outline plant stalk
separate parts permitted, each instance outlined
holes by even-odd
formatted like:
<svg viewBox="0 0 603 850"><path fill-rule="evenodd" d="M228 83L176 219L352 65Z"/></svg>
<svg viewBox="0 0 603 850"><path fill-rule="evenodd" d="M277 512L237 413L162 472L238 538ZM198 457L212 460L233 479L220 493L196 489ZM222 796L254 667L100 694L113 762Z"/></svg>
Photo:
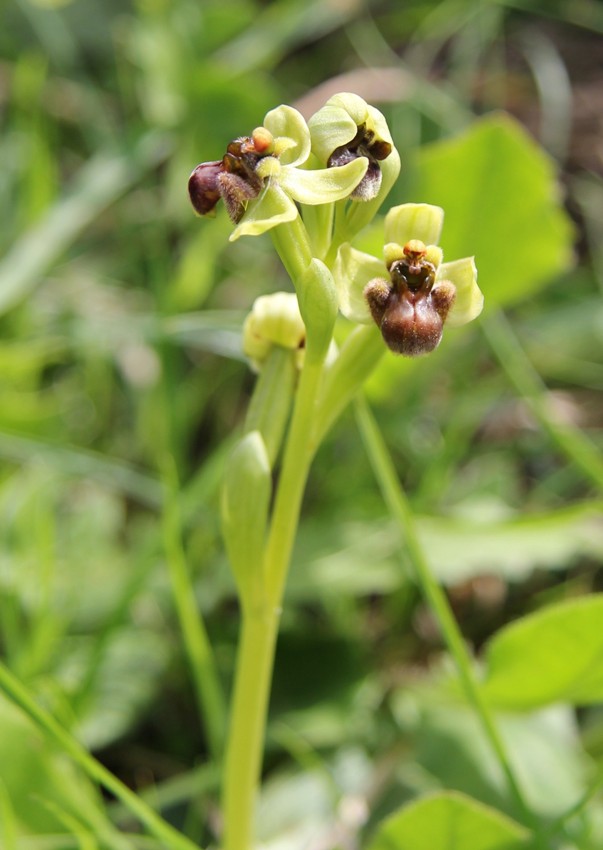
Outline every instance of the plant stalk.
<svg viewBox="0 0 603 850"><path fill-rule="evenodd" d="M309 343L296 394L262 563L264 591L262 602L251 604L242 601L242 625L237 660L223 783L223 802L224 824L223 850L251 850L253 845L254 811L260 782L263 750L276 643L285 584L298 525L303 495L315 447L312 435L319 387L323 371L324 357L311 357ZM312 259L304 226L299 218L287 225L275 228L272 233L274 243L286 269L295 282L301 277Z"/></svg>
<svg viewBox="0 0 603 850"><path fill-rule="evenodd" d="M419 539L411 506L402 488L390 455L373 415L365 399L359 396L354 404L358 427L376 478L390 512L400 525L408 552L420 586L427 601L436 617L446 644L454 660L460 680L468 700L475 712L505 776L512 797L525 821L534 831L538 847L545 850L539 824L528 806L491 713L475 678L469 653L444 591L434 577Z"/></svg>
<svg viewBox="0 0 603 850"><path fill-rule="evenodd" d="M508 378L549 437L599 491L603 492L603 461L600 450L580 429L555 417L551 407L547 388L531 363L503 313L499 312L482 320L481 327L491 348Z"/></svg>
<svg viewBox="0 0 603 850"><path fill-rule="evenodd" d="M224 838L222 850L249 850L253 845L253 818L259 783L275 648L285 583L298 524L304 489L313 453L310 437L318 385L322 371L322 364L307 362L301 374L266 546L264 563L265 577L265 602L261 609L243 607L242 625L237 662L223 785Z"/></svg>

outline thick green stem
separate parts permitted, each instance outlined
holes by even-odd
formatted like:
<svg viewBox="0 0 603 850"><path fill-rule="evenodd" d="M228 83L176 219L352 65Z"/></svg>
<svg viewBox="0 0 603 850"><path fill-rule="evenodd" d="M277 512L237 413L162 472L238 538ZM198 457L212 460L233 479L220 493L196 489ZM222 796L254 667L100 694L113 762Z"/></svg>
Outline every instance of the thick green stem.
<svg viewBox="0 0 603 850"><path fill-rule="evenodd" d="M375 420L365 400L359 397L356 402L356 416L361 435L377 480L388 508L401 527L407 550L415 570L418 581L426 599L437 619L447 646L455 662L459 676L467 697L481 723L484 732L502 768L512 796L525 821L534 829L539 841L539 826L528 806L509 759L489 707L484 698L475 677L469 653L444 591L433 576L422 546L419 540L411 507L401 485L391 458ZM538 846L544 848L542 842Z"/></svg>
<svg viewBox="0 0 603 850"><path fill-rule="evenodd" d="M276 611L244 610L240 638L228 744L225 765L223 807L224 825L223 850L251 850L253 843L254 806L261 769L265 727L279 617Z"/></svg>
<svg viewBox="0 0 603 850"><path fill-rule="evenodd" d="M291 408L297 376L294 354L291 350L274 346L263 365L252 396L245 421L245 434L256 430L261 433L272 468L279 453Z"/></svg>
<svg viewBox="0 0 603 850"><path fill-rule="evenodd" d="M251 850L253 843L253 818L260 777L273 664L282 600L306 482L315 447L312 436L318 391L323 369L324 355L315 355L311 328L308 328L306 359L301 374L285 448L263 562L264 594L261 604L250 605L243 600L243 619L237 661L223 784L223 808L225 824L223 850ZM272 234L275 245L288 272L296 284L305 275L312 259L304 226L299 218L293 222L275 229Z"/></svg>
<svg viewBox="0 0 603 850"><path fill-rule="evenodd" d="M269 532L264 563L266 597L263 609L244 609L237 664L223 787L223 807L225 822L223 850L249 850L253 845L253 814L261 772L261 764L273 663L283 591L298 523L302 499L314 448L310 441L311 427L322 363L306 363L301 375Z"/></svg>
<svg viewBox="0 0 603 850"><path fill-rule="evenodd" d="M267 544L265 562L267 592L270 602L276 607L280 606L290 559L294 543L304 490L311 461L316 447L312 440L312 435L318 389L322 373L322 362L307 362L301 376L288 440L286 446L281 477L276 497Z"/></svg>
<svg viewBox="0 0 603 850"><path fill-rule="evenodd" d="M303 223L299 215L292 222L288 222L273 229L271 233L273 243L289 276L294 282L299 279L312 260L312 254L307 234Z"/></svg>

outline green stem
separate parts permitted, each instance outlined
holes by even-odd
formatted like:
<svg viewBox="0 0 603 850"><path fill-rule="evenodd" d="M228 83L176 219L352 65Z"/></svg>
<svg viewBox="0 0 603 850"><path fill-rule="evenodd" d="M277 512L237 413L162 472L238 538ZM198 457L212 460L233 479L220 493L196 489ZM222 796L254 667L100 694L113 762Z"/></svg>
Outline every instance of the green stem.
<svg viewBox="0 0 603 850"><path fill-rule="evenodd" d="M183 545L183 526L179 501L179 491L175 462L170 458L164 462L165 501L162 519L163 542L170 576L174 601L191 669L199 713L205 724L208 744L213 760L218 763L223 749L225 730L225 705L221 684L218 676L212 649L202 616L199 611Z"/></svg>
<svg viewBox="0 0 603 850"><path fill-rule="evenodd" d="M295 538L304 490L311 462L316 446L312 438L313 426L316 413L316 401L323 370L323 362L306 362L300 379L290 431L285 449L282 472L277 493L267 542L265 562L267 591L269 602L277 608L281 604L287 572Z"/></svg>
<svg viewBox="0 0 603 850"><path fill-rule="evenodd" d="M314 414L318 387L322 372L322 362L306 362L301 374L267 541L264 564L266 595L262 609L244 608L226 758L223 791L223 807L225 823L223 850L250 850L253 843L253 815L259 782L273 664L283 592L299 518L301 503L314 448L311 438L311 426Z"/></svg>
<svg viewBox="0 0 603 850"><path fill-rule="evenodd" d="M224 850L249 850L253 845L254 810L261 769L265 729L275 645L278 628L278 612L244 610L240 637L228 743L225 764L223 803L224 828L223 843Z"/></svg>
<svg viewBox="0 0 603 850"><path fill-rule="evenodd" d="M299 214L294 220L276 227L271 231L272 241L289 276L294 282L299 279L312 260L312 254L307 232Z"/></svg>
<svg viewBox="0 0 603 850"><path fill-rule="evenodd" d="M263 439L271 466L273 467L280 450L291 408L297 377L294 353L290 350L274 345L262 367L261 372L256 383L248 409L244 429L246 434L255 430L259 431Z"/></svg>
<svg viewBox="0 0 603 850"><path fill-rule="evenodd" d="M482 321L482 328L490 346L511 383L529 406L532 412L544 430L563 452L599 490L603 492L603 460L599 449L585 436L583 432L567 423L556 422L551 410L547 388L533 367L503 314L499 313L488 317Z"/></svg>
<svg viewBox="0 0 603 850"><path fill-rule="evenodd" d="M258 605L243 599L243 619L237 664L223 787L223 807L225 822L223 850L250 850L253 843L253 815L259 785L273 665L283 595L297 528L305 486L316 443L312 436L319 388L328 345L323 345L324 322L321 316L320 331L307 326L305 363L301 373L283 456L282 465L263 558L264 597ZM309 284L306 273L313 262L308 237L301 217L273 229L271 233L277 251L296 288ZM316 286L323 283L317 278ZM258 566L251 564L250 571Z"/></svg>
<svg viewBox="0 0 603 850"><path fill-rule="evenodd" d="M83 746L44 709L38 704L30 693L4 665L0 664L0 686L7 694L31 719L46 735L57 743L92 780L96 781L123 803L126 808L133 814L161 844L170 850L199 850L198 846L176 830L165 821L106 768L85 750Z"/></svg>
<svg viewBox="0 0 603 850"><path fill-rule="evenodd" d="M445 641L457 667L458 674L468 699L480 721L485 734L503 770L511 793L525 820L538 835L539 827L525 800L488 705L483 697L475 677L470 656L444 591L434 578L418 536L411 506L402 488L390 455L375 420L365 399L357 398L355 405L357 423L374 472L385 501L392 515L401 527L407 549L423 593L438 621Z"/></svg>

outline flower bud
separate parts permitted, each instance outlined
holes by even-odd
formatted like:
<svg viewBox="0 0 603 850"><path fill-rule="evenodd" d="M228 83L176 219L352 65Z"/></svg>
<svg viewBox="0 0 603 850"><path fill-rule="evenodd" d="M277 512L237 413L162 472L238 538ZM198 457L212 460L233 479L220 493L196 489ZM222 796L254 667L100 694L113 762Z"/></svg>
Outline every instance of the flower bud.
<svg viewBox="0 0 603 850"><path fill-rule="evenodd" d="M262 592L263 568L263 551L272 487L270 463L262 437L256 430L247 434L240 440L231 453L227 462L222 493L221 511L223 535L231 566L237 582L242 601L248 604L253 601L253 596Z"/></svg>
<svg viewBox="0 0 603 850"><path fill-rule="evenodd" d="M245 320L243 328L243 349L256 371L260 371L263 363L274 346L279 346L302 355L306 337L306 330L300 313L296 295L292 293L279 292L257 298L250 313Z"/></svg>

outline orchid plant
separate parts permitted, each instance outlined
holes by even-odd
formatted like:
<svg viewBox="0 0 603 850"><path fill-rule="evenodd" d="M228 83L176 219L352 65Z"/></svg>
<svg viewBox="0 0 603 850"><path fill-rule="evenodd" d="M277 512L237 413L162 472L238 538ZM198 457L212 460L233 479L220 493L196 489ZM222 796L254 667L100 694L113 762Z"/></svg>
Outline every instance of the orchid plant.
<svg viewBox="0 0 603 850"><path fill-rule="evenodd" d="M222 497L223 532L240 599L242 622L223 781L223 850L249 850L253 845L253 813L260 777L266 717L274 654L284 590L309 468L320 441L340 411L361 390L362 384L388 349L396 356L422 357L438 347L444 330L471 321L482 311L482 300L473 257L444 262L438 243L445 213L438 207L414 203L393 207L383 219L383 256L372 256L355 248L352 241L374 218L400 172L400 160L383 114L353 93L336 94L307 123L296 109L283 105L269 112L260 128L229 143L223 159L199 164L190 175L189 190L193 207L202 216L214 215L221 199L234 225L230 240L269 233L295 290L259 297L242 329L244 351L258 377L243 433L227 464ZM339 313L355 325L338 351L332 337Z"/></svg>

